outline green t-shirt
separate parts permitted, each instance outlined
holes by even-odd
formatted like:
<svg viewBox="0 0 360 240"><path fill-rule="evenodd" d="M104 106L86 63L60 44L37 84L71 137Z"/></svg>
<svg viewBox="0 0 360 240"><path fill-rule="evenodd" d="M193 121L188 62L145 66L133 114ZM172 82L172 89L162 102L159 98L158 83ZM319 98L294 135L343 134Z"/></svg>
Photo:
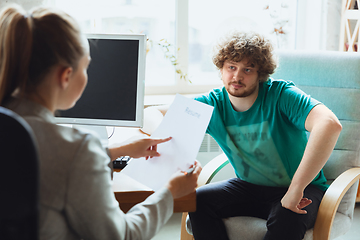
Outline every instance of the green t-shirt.
<svg viewBox="0 0 360 240"><path fill-rule="evenodd" d="M244 112L238 112L234 110L230 102L227 92L224 87L220 89L214 89L209 94L197 97L194 99L214 107L213 115L208 126L207 131L217 142L227 156L234 169L237 176L241 179L248 182L259 185L272 186L289 186L292 178L300 163L307 143L307 138L305 126L305 121L312 108L321 103L307 95L299 89L290 81L274 80L270 78L267 82L260 84L259 93L255 102L251 108ZM311 183L323 190L327 189L326 179L322 170Z"/></svg>

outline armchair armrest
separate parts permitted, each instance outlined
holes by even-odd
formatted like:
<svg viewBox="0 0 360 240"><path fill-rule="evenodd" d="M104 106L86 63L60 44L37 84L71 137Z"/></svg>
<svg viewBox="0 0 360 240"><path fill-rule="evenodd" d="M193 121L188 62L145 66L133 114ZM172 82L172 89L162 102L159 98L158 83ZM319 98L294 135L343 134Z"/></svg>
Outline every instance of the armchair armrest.
<svg viewBox="0 0 360 240"><path fill-rule="evenodd" d="M336 178L330 186L326 192L324 196L320 205L317 217L314 228L313 235L313 240L325 240L329 239L333 221L339 205L344 195L347 191L356 181L360 179L360 168L353 168L346 171Z"/></svg>
<svg viewBox="0 0 360 240"><path fill-rule="evenodd" d="M224 153L221 154L214 158L204 166L199 176L197 183L198 183L198 187L202 186L211 182L211 181L217 173L229 163L228 159ZM188 214L187 212L184 212L182 216L181 225L181 240L194 240L193 236L187 233L186 226L186 218Z"/></svg>
<svg viewBox="0 0 360 240"><path fill-rule="evenodd" d="M198 187L202 186L211 182L211 181L217 173L229 163L228 159L224 153L221 154L214 158L204 166L199 176L198 181Z"/></svg>

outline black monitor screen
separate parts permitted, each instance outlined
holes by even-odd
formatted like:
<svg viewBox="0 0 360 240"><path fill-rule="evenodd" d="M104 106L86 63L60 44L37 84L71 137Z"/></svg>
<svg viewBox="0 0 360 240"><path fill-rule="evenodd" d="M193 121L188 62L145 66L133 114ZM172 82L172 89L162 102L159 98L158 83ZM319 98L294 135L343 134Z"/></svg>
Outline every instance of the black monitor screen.
<svg viewBox="0 0 360 240"><path fill-rule="evenodd" d="M63 118L88 119L95 120L86 123L97 125L109 125L97 122L96 120L136 121L138 104L138 94L141 94L138 88L143 86L138 86L139 70L139 47L140 41L136 39L94 39L89 39L91 61L88 70L88 83L81 97L73 108L68 110L59 112L59 117ZM125 125L120 123L119 125Z"/></svg>

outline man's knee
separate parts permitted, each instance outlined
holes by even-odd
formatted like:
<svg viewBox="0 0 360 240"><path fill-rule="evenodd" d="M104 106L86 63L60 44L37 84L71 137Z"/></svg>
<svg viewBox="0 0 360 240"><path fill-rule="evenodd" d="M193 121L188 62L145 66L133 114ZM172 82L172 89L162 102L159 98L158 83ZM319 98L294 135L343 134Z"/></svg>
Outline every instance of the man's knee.
<svg viewBox="0 0 360 240"><path fill-rule="evenodd" d="M315 214L310 211L306 214L299 214L292 211L281 206L281 203L278 203L269 216L267 223L268 232L265 239L303 239L304 236L307 230L313 228L316 218L316 212Z"/></svg>

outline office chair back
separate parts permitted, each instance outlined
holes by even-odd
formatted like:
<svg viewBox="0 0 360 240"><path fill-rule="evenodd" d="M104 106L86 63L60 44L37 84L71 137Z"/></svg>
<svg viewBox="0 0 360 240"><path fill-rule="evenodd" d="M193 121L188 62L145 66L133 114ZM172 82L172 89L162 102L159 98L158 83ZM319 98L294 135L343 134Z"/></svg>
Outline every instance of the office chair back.
<svg viewBox="0 0 360 240"><path fill-rule="evenodd" d="M36 146L32 131L29 125L19 116L6 108L0 107L0 157L1 161L0 176L0 187L1 191L0 210L0 239L13 240L17 240L38 239L38 222L39 210L38 187L39 177L38 158Z"/></svg>

